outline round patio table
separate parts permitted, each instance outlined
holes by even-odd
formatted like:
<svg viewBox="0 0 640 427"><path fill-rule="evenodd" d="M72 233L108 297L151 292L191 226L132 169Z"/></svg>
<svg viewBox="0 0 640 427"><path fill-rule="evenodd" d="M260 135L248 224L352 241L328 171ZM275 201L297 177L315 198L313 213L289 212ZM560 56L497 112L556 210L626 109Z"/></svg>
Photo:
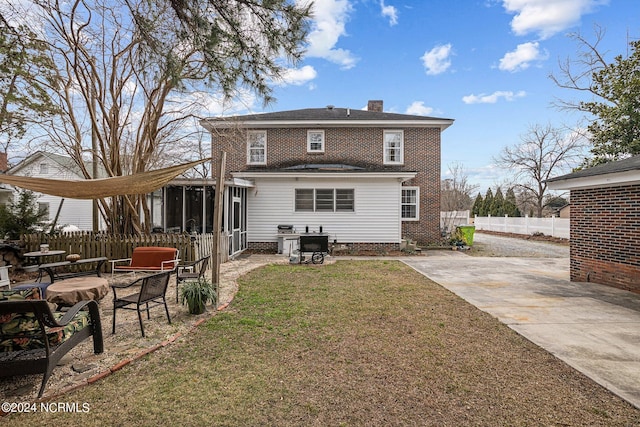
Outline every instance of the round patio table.
<svg viewBox="0 0 640 427"><path fill-rule="evenodd" d="M24 254L25 257L40 258L40 257L49 256L60 255L66 253L66 251L62 250L51 250L47 251L36 251L28 252Z"/></svg>
<svg viewBox="0 0 640 427"><path fill-rule="evenodd" d="M109 291L108 282L106 278L96 277L81 277L77 278L66 279L52 284L48 286L46 291L47 301L62 306L71 306L81 301L90 300L98 301L105 297Z"/></svg>
<svg viewBox="0 0 640 427"><path fill-rule="evenodd" d="M48 256L52 256L61 255L67 252L63 250L50 250L48 251L35 251L24 253L25 257L34 259L36 264L34 265L28 265L24 267L28 271L37 271L37 264L41 264L41 258Z"/></svg>

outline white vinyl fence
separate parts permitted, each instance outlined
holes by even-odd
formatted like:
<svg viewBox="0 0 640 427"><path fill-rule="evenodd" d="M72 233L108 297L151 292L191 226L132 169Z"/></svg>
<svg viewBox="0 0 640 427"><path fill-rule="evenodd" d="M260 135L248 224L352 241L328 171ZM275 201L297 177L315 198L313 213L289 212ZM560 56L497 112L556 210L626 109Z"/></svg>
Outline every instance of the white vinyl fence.
<svg viewBox="0 0 640 427"><path fill-rule="evenodd" d="M462 225L467 225L471 223L470 214L470 210L465 210L463 211L445 211L440 213L440 227L445 233L449 233L455 230L456 227Z"/></svg>
<svg viewBox="0 0 640 427"><path fill-rule="evenodd" d="M570 235L570 220L567 218L562 218L552 217L548 218L520 217L475 217L473 222L477 230L483 230L530 235L536 233L541 233L550 236L569 239Z"/></svg>

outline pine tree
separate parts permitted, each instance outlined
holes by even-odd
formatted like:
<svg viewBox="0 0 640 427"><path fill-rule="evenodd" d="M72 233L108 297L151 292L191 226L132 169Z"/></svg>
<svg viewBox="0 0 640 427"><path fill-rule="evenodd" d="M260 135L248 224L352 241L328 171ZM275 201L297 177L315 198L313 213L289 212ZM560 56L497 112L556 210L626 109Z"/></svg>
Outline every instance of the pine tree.
<svg viewBox="0 0 640 427"><path fill-rule="evenodd" d="M33 192L26 190L21 190L18 194L17 200L11 202L7 205L0 205L0 234L14 240L19 239L22 234L32 233L43 223L46 213L39 210L37 203L37 197Z"/></svg>
<svg viewBox="0 0 640 427"><path fill-rule="evenodd" d="M472 207L471 215L474 216L483 216L482 210L483 204L483 199L480 193L479 192L476 198Z"/></svg>
<svg viewBox="0 0 640 427"><path fill-rule="evenodd" d="M513 188L509 188L506 193L503 208L504 214L510 217L520 217L521 213L517 206L517 200Z"/></svg>
<svg viewBox="0 0 640 427"><path fill-rule="evenodd" d="M482 207L482 215L480 216L486 216L491 214L491 205L493 202L493 193L491 189L492 188L489 188L486 193L484 199Z"/></svg>
<svg viewBox="0 0 640 427"><path fill-rule="evenodd" d="M504 216L504 197L500 188L498 187L495 195L491 204L490 211L491 216Z"/></svg>

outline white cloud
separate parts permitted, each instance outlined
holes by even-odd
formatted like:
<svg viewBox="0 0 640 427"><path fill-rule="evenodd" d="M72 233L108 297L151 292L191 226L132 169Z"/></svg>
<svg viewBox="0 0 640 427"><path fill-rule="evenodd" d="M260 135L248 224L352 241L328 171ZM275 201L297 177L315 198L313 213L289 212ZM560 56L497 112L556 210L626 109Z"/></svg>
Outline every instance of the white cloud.
<svg viewBox="0 0 640 427"><path fill-rule="evenodd" d="M451 65L450 57L452 54L452 44L447 44L445 45L439 45L428 51L421 58L426 69L426 73L429 75L436 75L445 72Z"/></svg>
<svg viewBox="0 0 640 427"><path fill-rule="evenodd" d="M349 69L356 65L357 59L349 50L341 49L335 47L340 37L347 34L345 26L352 8L348 0L315 0L313 4L311 29L308 39L307 56L323 58L330 61L338 64L344 69Z"/></svg>
<svg viewBox="0 0 640 427"><path fill-rule="evenodd" d="M427 116L431 114L435 110L431 107L424 106L424 102L420 101L415 101L406 109L405 113L408 114L414 115Z"/></svg>
<svg viewBox="0 0 640 427"><path fill-rule="evenodd" d="M393 6L386 5L384 4L384 0L380 0L380 4L382 16L384 17L388 17L389 19L389 23L392 27L398 23L397 9Z"/></svg>
<svg viewBox="0 0 640 427"><path fill-rule="evenodd" d="M533 61L542 61L548 59L548 53L545 51L540 52L539 43L537 42L529 42L518 45L515 51L509 52L500 60L499 67L500 70L513 72L520 71L527 69Z"/></svg>
<svg viewBox="0 0 640 427"><path fill-rule="evenodd" d="M582 15L590 13L599 6L608 4L610 0L503 0L503 6L506 11L515 15L511 22L511 27L516 35L525 35L531 33L536 33L543 39L548 38L558 33L579 23Z"/></svg>
<svg viewBox="0 0 640 427"><path fill-rule="evenodd" d="M514 99L526 96L526 91L520 91L516 93L511 91L497 91L489 95L485 94L481 94L477 95L473 94L462 97L462 101L466 104L486 104L488 103L493 104L499 101L501 98L507 101L513 101Z"/></svg>
<svg viewBox="0 0 640 427"><path fill-rule="evenodd" d="M282 77L278 83L281 86L291 85L300 86L316 78L317 74L316 70L312 66L306 65L301 68L292 68L285 70Z"/></svg>

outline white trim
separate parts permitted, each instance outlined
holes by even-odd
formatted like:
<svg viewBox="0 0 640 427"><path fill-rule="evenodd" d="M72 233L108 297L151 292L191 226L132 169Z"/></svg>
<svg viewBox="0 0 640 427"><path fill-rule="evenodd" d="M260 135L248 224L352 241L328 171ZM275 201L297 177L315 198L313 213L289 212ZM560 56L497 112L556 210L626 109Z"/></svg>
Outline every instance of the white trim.
<svg viewBox="0 0 640 427"><path fill-rule="evenodd" d="M205 120L200 122L202 126L209 130L220 128L236 128L240 127L249 129L254 128L264 129L267 128L316 128L320 127L324 128L331 127L365 127L369 128L392 127L399 127L408 128L412 127L423 128L438 128L442 131L449 127L453 124L453 120L444 119L424 120L318 120L283 120L249 121L236 120L222 121L214 119L210 120Z"/></svg>
<svg viewBox="0 0 640 427"><path fill-rule="evenodd" d="M628 185L635 185L640 184L640 171L636 170L628 171L616 173L612 173L593 176L561 180L548 182L549 189L556 190L568 190L606 187L610 187Z"/></svg>
<svg viewBox="0 0 640 427"><path fill-rule="evenodd" d="M339 214L352 214L356 212L355 203L356 197L354 188L330 188L326 186L316 187L303 187L298 187L294 188L294 204L293 202L294 209L293 214L304 213L304 214L311 213L317 213L324 214L328 213ZM328 210L318 209L318 190L332 191L332 201L333 205L332 210ZM311 191L312 197L312 208L309 210L297 210L298 191L305 191ZM352 206L352 210L338 210L338 197L337 192L340 191L350 191L352 197L351 202Z"/></svg>
<svg viewBox="0 0 640 427"><path fill-rule="evenodd" d="M307 151L308 153L317 154L324 153L325 151L325 144L326 146L325 137L325 130L311 129L307 131ZM321 149L312 149L311 146L312 142L310 137L312 133L317 133L322 135L321 145Z"/></svg>
<svg viewBox="0 0 640 427"><path fill-rule="evenodd" d="M404 131L400 129L384 129L383 132L383 164L388 165L404 165ZM387 160L387 153L388 149L387 144L387 140L386 136L389 134L400 134L400 146L392 149L399 149L399 159L391 161L392 160Z"/></svg>
<svg viewBox="0 0 640 427"><path fill-rule="evenodd" d="M400 213L401 221L405 222L414 221L420 221L420 187L416 186L401 186L400 205ZM402 211L403 201L402 194L404 190L415 190L416 194L416 200L415 204L416 208L416 217L410 218L402 218Z"/></svg>
<svg viewBox="0 0 640 427"><path fill-rule="evenodd" d="M355 179L374 179L378 178L383 179L396 179L400 182L402 182L415 178L418 172L269 172L247 171L242 172L232 172L233 178L286 178L290 179L303 178L309 178L313 179L326 178Z"/></svg>
<svg viewBox="0 0 640 427"><path fill-rule="evenodd" d="M267 165L267 130L254 130L252 131L247 131L246 149L247 154L246 163L248 165ZM264 134L264 150L263 161L257 162L252 162L250 152L250 135L257 135L260 134Z"/></svg>

